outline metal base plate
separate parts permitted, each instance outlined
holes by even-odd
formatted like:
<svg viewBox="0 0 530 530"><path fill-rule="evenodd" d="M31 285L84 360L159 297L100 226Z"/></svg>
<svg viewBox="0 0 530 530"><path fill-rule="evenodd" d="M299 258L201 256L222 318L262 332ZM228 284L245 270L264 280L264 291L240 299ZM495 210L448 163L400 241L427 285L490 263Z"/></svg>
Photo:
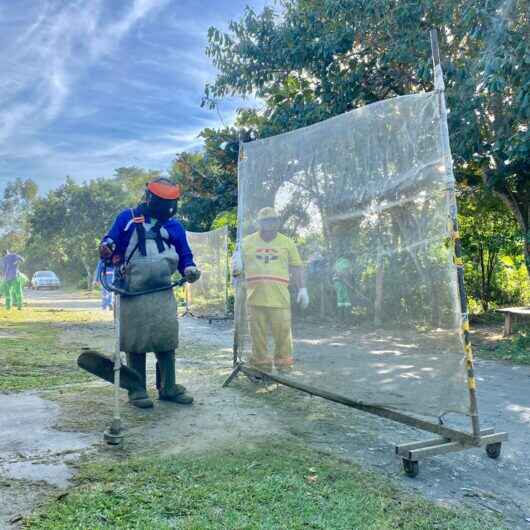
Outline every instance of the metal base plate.
<svg viewBox="0 0 530 530"><path fill-rule="evenodd" d="M396 454L410 461L417 461L431 456L455 452L475 447L481 447L505 441L509 438L506 432L495 433L493 428L481 430L480 437L477 443L470 444L460 441L455 441L450 439L438 438L404 444L395 447Z"/></svg>
<svg viewBox="0 0 530 530"><path fill-rule="evenodd" d="M112 431L112 429L105 430L103 436L106 443L110 445L120 445L123 440L124 437L122 432L118 432L118 433Z"/></svg>

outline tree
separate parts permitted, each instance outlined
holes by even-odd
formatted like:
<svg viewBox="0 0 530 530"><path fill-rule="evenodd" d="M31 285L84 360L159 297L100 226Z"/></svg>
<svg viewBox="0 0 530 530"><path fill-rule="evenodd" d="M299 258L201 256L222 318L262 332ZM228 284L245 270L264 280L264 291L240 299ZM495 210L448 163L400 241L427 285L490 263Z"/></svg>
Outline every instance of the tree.
<svg viewBox="0 0 530 530"><path fill-rule="evenodd" d="M269 7L259 14L248 8L241 20L231 22L227 33L211 27L207 52L220 72L215 81L205 87L204 105L215 106L217 100L228 95L259 96L266 102L264 112L246 110L246 118L260 124L260 136L267 136L304 126L378 100L434 88L427 29L439 27L449 109L449 125L457 179L478 179L500 196L514 214L525 242L524 247L527 267L530 271L530 135L527 124L530 113L529 73L530 57L527 50L529 31L528 0L470 0L449 0L445 2L405 0L284 0L281 18Z"/></svg>
<svg viewBox="0 0 530 530"><path fill-rule="evenodd" d="M115 174L114 178L121 186L124 192L126 192L130 197L131 203L135 204L140 201L145 190L145 186L148 181L161 176L161 171L157 170L145 170L132 165L127 167L121 167L115 170Z"/></svg>
<svg viewBox="0 0 530 530"><path fill-rule="evenodd" d="M201 135L204 140L204 150L199 153L180 153L176 158L170 170L170 175L173 180L181 184L184 190L184 196L180 205L180 215L189 231L205 231L209 229L219 213L230 210L237 206L237 166L239 143L239 131L235 128L225 128L221 130L207 129L202 131Z"/></svg>
<svg viewBox="0 0 530 530"><path fill-rule="evenodd" d="M33 180L17 178L17 179L7 184L4 190L3 195L0 201L0 210L3 214L0 218L0 246L18 252L22 252L27 239L27 216L31 210L38 194L38 186Z"/></svg>
<svg viewBox="0 0 530 530"><path fill-rule="evenodd" d="M97 179L80 185L68 178L65 184L50 192L44 197L37 200L28 221L31 233L28 248L34 264L46 261L48 267L55 265L79 278L84 277L88 288L91 288L93 274L98 258L97 249L99 241L111 225L117 213L129 205L129 197L116 180Z"/></svg>
<svg viewBox="0 0 530 530"><path fill-rule="evenodd" d="M502 301L509 286L501 284L498 278L503 256L521 255L522 251L523 241L517 229L517 223L501 200L486 189L482 188L466 187L459 198L459 221L464 255L467 264L465 276L469 294L480 301L483 311L488 311L493 301Z"/></svg>

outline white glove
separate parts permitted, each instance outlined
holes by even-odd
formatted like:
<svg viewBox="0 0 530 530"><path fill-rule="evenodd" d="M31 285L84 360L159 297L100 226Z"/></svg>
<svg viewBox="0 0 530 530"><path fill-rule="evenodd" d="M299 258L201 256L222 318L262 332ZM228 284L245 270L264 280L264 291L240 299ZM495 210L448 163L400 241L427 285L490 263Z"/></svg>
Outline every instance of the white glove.
<svg viewBox="0 0 530 530"><path fill-rule="evenodd" d="M193 266L189 266L184 269L184 277L188 283L193 283L199 279L201 275L200 271L197 267Z"/></svg>
<svg viewBox="0 0 530 530"><path fill-rule="evenodd" d="M243 264L241 254L238 249L233 255L231 264L232 268L232 274L235 278L236 277L242 274L243 270Z"/></svg>
<svg viewBox="0 0 530 530"><path fill-rule="evenodd" d="M308 307L309 303L309 298L307 288L301 288L298 290L297 299L297 303L300 304L300 305L302 309L306 309Z"/></svg>

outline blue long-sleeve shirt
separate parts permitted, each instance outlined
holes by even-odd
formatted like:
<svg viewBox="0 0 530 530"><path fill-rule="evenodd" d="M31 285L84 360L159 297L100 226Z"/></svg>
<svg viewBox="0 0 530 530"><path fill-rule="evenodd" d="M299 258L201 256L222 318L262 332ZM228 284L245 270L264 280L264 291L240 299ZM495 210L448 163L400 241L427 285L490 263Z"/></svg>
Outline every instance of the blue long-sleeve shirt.
<svg viewBox="0 0 530 530"><path fill-rule="evenodd" d="M24 260L22 257L12 253L10 253L5 255L2 262L4 279L7 281L10 281L16 279L18 270L18 264L24 262Z"/></svg>
<svg viewBox="0 0 530 530"><path fill-rule="evenodd" d="M132 217L145 216L146 223L150 221L149 217L142 212L139 208L123 210L116 218L112 226L104 238L110 238L116 245L116 251L120 256L124 256L133 233L135 229L135 224ZM188 243L185 230L181 223L172 218L160 225L168 232L170 242L175 248L179 258L178 270L183 275L186 267L195 265L192 251Z"/></svg>

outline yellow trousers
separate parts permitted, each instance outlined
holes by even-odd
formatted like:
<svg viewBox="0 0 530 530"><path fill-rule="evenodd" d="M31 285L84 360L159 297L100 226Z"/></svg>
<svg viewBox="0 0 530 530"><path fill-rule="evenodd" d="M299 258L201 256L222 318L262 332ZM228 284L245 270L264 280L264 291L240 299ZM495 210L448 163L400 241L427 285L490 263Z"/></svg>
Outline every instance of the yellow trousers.
<svg viewBox="0 0 530 530"><path fill-rule="evenodd" d="M263 369L270 370L272 367L272 359L268 351L268 340L269 334L272 336L274 344L274 363L277 368L291 367L294 362L292 355L293 347L291 325L291 312L290 308L285 309L257 306L248 306L249 320L252 343L252 356L250 360L250 364Z"/></svg>

